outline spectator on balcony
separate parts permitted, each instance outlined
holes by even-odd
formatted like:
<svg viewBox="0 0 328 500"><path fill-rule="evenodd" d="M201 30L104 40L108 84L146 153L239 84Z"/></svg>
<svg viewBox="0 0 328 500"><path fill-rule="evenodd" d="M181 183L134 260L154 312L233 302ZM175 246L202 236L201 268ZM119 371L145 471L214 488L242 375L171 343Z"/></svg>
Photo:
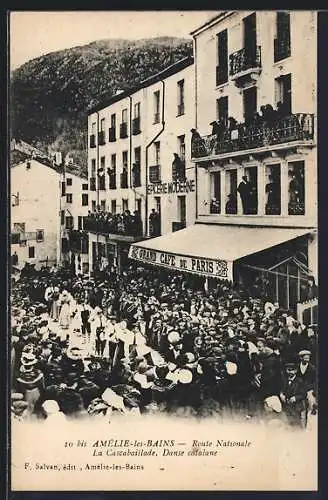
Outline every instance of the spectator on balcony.
<svg viewBox="0 0 328 500"><path fill-rule="evenodd" d="M221 140L226 130L226 126L223 120L221 118L220 120L216 120L210 123L210 124L212 127L212 135L216 135L219 141L220 140Z"/></svg>
<svg viewBox="0 0 328 500"><path fill-rule="evenodd" d="M228 198L227 202L226 203L225 210L226 214L236 214L237 212L237 200L236 196L232 194L228 194L227 198Z"/></svg>
<svg viewBox="0 0 328 500"><path fill-rule="evenodd" d="M192 128L191 131L192 136L191 139L191 147L193 156L198 157L207 156L207 152L205 142L196 129Z"/></svg>
<svg viewBox="0 0 328 500"><path fill-rule="evenodd" d="M134 235L141 235L142 233L142 221L139 213L136 209L134 212L132 226Z"/></svg>
<svg viewBox="0 0 328 500"><path fill-rule="evenodd" d="M280 101L277 104L277 118L280 119L290 114L288 109L285 103L284 103Z"/></svg>
<svg viewBox="0 0 328 500"><path fill-rule="evenodd" d="M132 230L133 217L132 216L130 210L125 210L124 214L123 215L123 221L126 234L131 234Z"/></svg>
<svg viewBox="0 0 328 500"><path fill-rule="evenodd" d="M216 214L220 213L220 202L215 198L214 197L211 201L210 206L210 213Z"/></svg>
<svg viewBox="0 0 328 500"><path fill-rule="evenodd" d="M158 212L153 208L150 214L149 219L149 229L150 235L151 237L155 237L160 235L160 216Z"/></svg>
<svg viewBox="0 0 328 500"><path fill-rule="evenodd" d="M136 163L133 163L132 171L133 179L133 185L134 187L138 187L141 185L140 168L140 164Z"/></svg>
<svg viewBox="0 0 328 500"><path fill-rule="evenodd" d="M294 171L288 171L290 177L291 175L291 179L289 183L289 203L292 204L303 202L305 200L301 200L301 179L296 174Z"/></svg>
<svg viewBox="0 0 328 500"><path fill-rule="evenodd" d="M273 208L275 212L280 213L280 183L278 182L277 181L273 175L269 175L269 181L266 185L265 192L266 190L267 196L267 205L268 209L272 211Z"/></svg>
<svg viewBox="0 0 328 500"><path fill-rule="evenodd" d="M12 266L17 266L18 262L18 256L16 252L16 250L12 256L11 255L11 260Z"/></svg>
<svg viewBox="0 0 328 500"><path fill-rule="evenodd" d="M233 117L229 117L228 120L228 129L231 133L232 130L236 130L238 128L238 124L237 120Z"/></svg>
<svg viewBox="0 0 328 500"><path fill-rule="evenodd" d="M174 158L172 164L172 177L173 181L182 180L185 178L185 165L182 161L177 153L174 153Z"/></svg>
<svg viewBox="0 0 328 500"><path fill-rule="evenodd" d="M242 180L239 184L237 188L237 190L240 196L242 204L243 212L243 214L250 214L251 200L252 186L248 180L247 176L243 175Z"/></svg>

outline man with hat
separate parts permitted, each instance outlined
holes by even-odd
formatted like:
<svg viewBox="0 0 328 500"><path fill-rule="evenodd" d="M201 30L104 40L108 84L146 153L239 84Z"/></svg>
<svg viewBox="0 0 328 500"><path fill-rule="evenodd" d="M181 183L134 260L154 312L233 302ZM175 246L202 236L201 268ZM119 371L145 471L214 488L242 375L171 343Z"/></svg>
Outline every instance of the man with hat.
<svg viewBox="0 0 328 500"><path fill-rule="evenodd" d="M306 386L307 391L307 395L309 406L310 411L314 414L316 413L316 405L317 407L316 398L316 369L314 365L310 363L311 357L311 351L305 349L298 352L300 360L297 367L297 376L301 378Z"/></svg>
<svg viewBox="0 0 328 500"><path fill-rule="evenodd" d="M286 375L283 381L280 396L284 412L290 425L305 428L307 424L308 401L307 400L307 387L301 377L297 375L297 364L295 360L291 359L285 363Z"/></svg>

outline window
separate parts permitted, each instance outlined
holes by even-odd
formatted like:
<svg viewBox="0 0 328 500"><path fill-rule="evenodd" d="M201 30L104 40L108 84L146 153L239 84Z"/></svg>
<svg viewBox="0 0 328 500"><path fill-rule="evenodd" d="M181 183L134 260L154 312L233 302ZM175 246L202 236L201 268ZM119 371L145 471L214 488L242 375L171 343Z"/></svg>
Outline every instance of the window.
<svg viewBox="0 0 328 500"><path fill-rule="evenodd" d="M35 247L33 246L29 247L28 248L28 257L31 258L35 258Z"/></svg>
<svg viewBox="0 0 328 500"><path fill-rule="evenodd" d="M178 196L178 214L180 222L186 222L186 196Z"/></svg>
<svg viewBox="0 0 328 500"><path fill-rule="evenodd" d="M82 216L78 216L78 230L83 230L83 218Z"/></svg>
<svg viewBox="0 0 328 500"><path fill-rule="evenodd" d="M84 194L83 192L82 197L82 206L88 206L88 194Z"/></svg>
<svg viewBox="0 0 328 500"><path fill-rule="evenodd" d="M98 134L98 139L99 145L104 145L106 141L105 140L105 118L102 118L100 121L100 130Z"/></svg>
<svg viewBox="0 0 328 500"><path fill-rule="evenodd" d="M154 124L159 123L160 121L160 91L155 91L153 95L154 97Z"/></svg>
<svg viewBox="0 0 328 500"><path fill-rule="evenodd" d="M111 127L115 129L116 127L116 114L114 113L115 114L111 114Z"/></svg>
<svg viewBox="0 0 328 500"><path fill-rule="evenodd" d="M105 200L101 200L100 203L100 205L101 211L105 212L106 210L106 202Z"/></svg>
<svg viewBox="0 0 328 500"><path fill-rule="evenodd" d="M111 200L111 212L112 214L116 214L116 200Z"/></svg>
<svg viewBox="0 0 328 500"><path fill-rule="evenodd" d="M116 171L116 154L112 154L111 157L111 169L115 171Z"/></svg>
<svg viewBox="0 0 328 500"><path fill-rule="evenodd" d="M122 154L122 159L123 167L128 167L128 151L123 151Z"/></svg>
<svg viewBox="0 0 328 500"><path fill-rule="evenodd" d="M289 186L288 215L305 215L305 191L304 168L304 161L296 161L294 162L289 162L288 165Z"/></svg>
<svg viewBox="0 0 328 500"><path fill-rule="evenodd" d="M88 184L87 183L83 183L82 186L82 190L88 190Z"/></svg>
<svg viewBox="0 0 328 500"><path fill-rule="evenodd" d="M257 214L258 210L258 191L257 187L258 181L258 176L257 167L246 167L244 175L248 180L239 184L238 190L242 205L243 210L243 214L253 215Z"/></svg>
<svg viewBox="0 0 328 500"><path fill-rule="evenodd" d="M274 40L274 62L277 62L286 58L291 55L291 50L290 27L290 14L287 12L276 12L276 37Z"/></svg>
<svg viewBox="0 0 328 500"><path fill-rule="evenodd" d="M160 141L158 141L154 143L154 151L155 161L155 165L160 165Z"/></svg>
<svg viewBox="0 0 328 500"><path fill-rule="evenodd" d="M184 106L184 80L182 80L177 83L178 97L178 110L177 114L178 116L183 115L185 111Z"/></svg>
<svg viewBox="0 0 328 500"><path fill-rule="evenodd" d="M36 241L39 242L43 242L44 240L44 230L40 229L39 228L36 232Z"/></svg>
<svg viewBox="0 0 328 500"><path fill-rule="evenodd" d="M94 148L96 147L96 143L95 139L96 135L96 124L94 121L91 126L90 144L90 148Z"/></svg>
<svg viewBox="0 0 328 500"><path fill-rule="evenodd" d="M216 84L217 86L227 82L228 80L228 31L224 30L217 35L217 57L216 80Z"/></svg>
<svg viewBox="0 0 328 500"><path fill-rule="evenodd" d="M135 163L140 165L141 161L141 147L137 147L135 148L134 149L134 155Z"/></svg>
<svg viewBox="0 0 328 500"><path fill-rule="evenodd" d="M65 211L63 210L61 210L61 225L64 225L65 223Z"/></svg>
<svg viewBox="0 0 328 500"><path fill-rule="evenodd" d="M237 214L237 169L234 169L226 171L226 197L225 214Z"/></svg>
<svg viewBox="0 0 328 500"><path fill-rule="evenodd" d="M110 121L111 125L109 129L109 141L111 142L115 142L116 140L116 115L112 113Z"/></svg>
<svg viewBox="0 0 328 500"><path fill-rule="evenodd" d="M66 194L66 184L67 183L63 182L61 184L61 196L65 196Z"/></svg>
<svg viewBox="0 0 328 500"><path fill-rule="evenodd" d="M134 148L134 162L132 167L133 187L140 187L141 185L141 147L136 147L138 148Z"/></svg>
<svg viewBox="0 0 328 500"><path fill-rule="evenodd" d="M244 115L245 123L248 123L252 121L256 112L257 108L257 89L255 86L244 90L243 94L244 108Z"/></svg>
<svg viewBox="0 0 328 500"><path fill-rule="evenodd" d="M140 102L134 104L134 118L139 118L140 116Z"/></svg>
<svg viewBox="0 0 328 500"><path fill-rule="evenodd" d="M266 187L265 185L266 198L265 215L280 215L281 211L281 179L280 164L274 164L272 165L267 165L266 168Z"/></svg>
<svg viewBox="0 0 328 500"><path fill-rule="evenodd" d="M211 191L210 212L212 214L217 214L221 213L221 172L213 172L210 177L211 181Z"/></svg>
<svg viewBox="0 0 328 500"><path fill-rule="evenodd" d="M180 135L182 136L178 136L178 148L180 160L183 162L185 162L185 135Z"/></svg>
<svg viewBox="0 0 328 500"><path fill-rule="evenodd" d="M95 177L96 171L96 161L95 159L91 159L91 177Z"/></svg>
<svg viewBox="0 0 328 500"><path fill-rule="evenodd" d="M278 105L279 101L282 105L282 111L284 115L291 114L292 110L292 89L291 74L287 74L279 77L275 80L276 84L276 104Z"/></svg>
<svg viewBox="0 0 328 500"><path fill-rule="evenodd" d="M244 33L244 43L246 64L248 68L253 66L256 62L257 37L256 28L256 13L254 13L243 19Z"/></svg>
<svg viewBox="0 0 328 500"><path fill-rule="evenodd" d="M100 131L103 132L105 131L105 118L102 118L100 121Z"/></svg>
<svg viewBox="0 0 328 500"><path fill-rule="evenodd" d="M67 178L66 181L66 185L68 186L72 186L72 178Z"/></svg>
<svg viewBox="0 0 328 500"><path fill-rule="evenodd" d="M73 216L66 216L66 223L65 225L66 229L73 229L74 227L74 220Z"/></svg>
<svg viewBox="0 0 328 500"><path fill-rule="evenodd" d="M124 212L129 209L128 206L128 199L122 199L122 211Z"/></svg>
<svg viewBox="0 0 328 500"><path fill-rule="evenodd" d="M105 169L105 156L102 156L100 159L100 167L101 169Z"/></svg>
<svg viewBox="0 0 328 500"><path fill-rule="evenodd" d="M116 154L112 154L111 157L111 167L109 171L108 170L109 178L109 188L112 189L116 189Z"/></svg>
<svg viewBox="0 0 328 500"><path fill-rule="evenodd" d="M96 210L96 201L94 200L92 200L91 204L92 212L95 212Z"/></svg>
<svg viewBox="0 0 328 500"><path fill-rule="evenodd" d="M96 122L93 122L91 126L91 134L94 135L96 134Z"/></svg>
<svg viewBox="0 0 328 500"><path fill-rule="evenodd" d="M228 96L224 96L218 99L217 100L217 116L218 120L222 122L226 126L228 126Z"/></svg>
<svg viewBox="0 0 328 500"><path fill-rule="evenodd" d="M128 112L127 108L124 108L122 111L122 123L127 123L128 119Z"/></svg>
<svg viewBox="0 0 328 500"><path fill-rule="evenodd" d="M71 193L67 194L66 195L66 201L67 203L71 203L73 202L72 195Z"/></svg>

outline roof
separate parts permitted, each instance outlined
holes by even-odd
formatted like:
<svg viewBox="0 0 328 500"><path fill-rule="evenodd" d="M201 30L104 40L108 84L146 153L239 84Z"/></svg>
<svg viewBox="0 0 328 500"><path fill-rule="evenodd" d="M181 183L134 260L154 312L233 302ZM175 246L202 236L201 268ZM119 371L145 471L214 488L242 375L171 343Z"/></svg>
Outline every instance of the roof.
<svg viewBox="0 0 328 500"><path fill-rule="evenodd" d="M233 11L221 11L220 13L212 17L202 25L191 32L190 31L190 35L194 36L198 34L206 28L210 26L212 24L217 24L215 23L234 13Z"/></svg>
<svg viewBox="0 0 328 500"><path fill-rule="evenodd" d="M144 80L135 86L125 91L113 96L103 100L102 102L94 106L88 111L88 115L95 113L105 108L130 96L140 90L148 87L160 81L181 71L187 67L192 65L194 62L193 56L188 56L167 67L160 72L155 74Z"/></svg>

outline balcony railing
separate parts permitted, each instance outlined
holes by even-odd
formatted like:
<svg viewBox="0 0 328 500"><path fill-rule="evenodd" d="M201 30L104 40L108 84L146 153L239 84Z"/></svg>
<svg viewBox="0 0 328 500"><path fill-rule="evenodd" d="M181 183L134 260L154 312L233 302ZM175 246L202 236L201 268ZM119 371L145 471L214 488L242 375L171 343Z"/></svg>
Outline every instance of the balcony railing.
<svg viewBox="0 0 328 500"><path fill-rule="evenodd" d="M288 57L290 57L291 53L291 48L290 39L288 38L283 39L285 38L280 39L276 38L275 40L274 38L274 62L277 62L282 60Z"/></svg>
<svg viewBox="0 0 328 500"><path fill-rule="evenodd" d="M154 165L149 167L149 182L152 183L157 183L161 182L161 169L160 165Z"/></svg>
<svg viewBox="0 0 328 500"><path fill-rule="evenodd" d="M140 127L140 117L137 117L133 119L132 124L132 131L133 135L137 135L141 132Z"/></svg>
<svg viewBox="0 0 328 500"><path fill-rule="evenodd" d="M105 145L105 131L100 131L98 134L98 144L101 145Z"/></svg>
<svg viewBox="0 0 328 500"><path fill-rule="evenodd" d="M220 136L216 135L210 135L202 137L193 137L191 146L193 158L209 157L214 155L259 148L267 146L287 143L295 141L311 141L314 137L314 114L299 113L286 116L278 119L269 124L264 122L257 124L247 124L243 123L239 124L233 129L226 129Z"/></svg>
<svg viewBox="0 0 328 500"><path fill-rule="evenodd" d="M89 144L90 148L95 148L96 146L95 134L91 134L93 135L90 135L90 140Z"/></svg>
<svg viewBox="0 0 328 500"><path fill-rule="evenodd" d="M96 179L95 177L91 177L89 183L90 187L90 191L96 191Z"/></svg>
<svg viewBox="0 0 328 500"><path fill-rule="evenodd" d="M124 122L120 124L120 138L126 138L128 137L127 124L128 123Z"/></svg>
<svg viewBox="0 0 328 500"><path fill-rule="evenodd" d="M84 218L84 230L86 231L105 234L117 234L127 236L140 237L142 234L142 224L140 219L138 222L132 221L128 222L123 220L121 216L117 215L111 215L109 218L108 214L104 213L101 217L96 214Z"/></svg>
<svg viewBox="0 0 328 500"><path fill-rule="evenodd" d="M128 188L128 176L127 172L125 172L120 174L120 184L121 188Z"/></svg>
<svg viewBox="0 0 328 500"><path fill-rule="evenodd" d="M249 49L245 48L231 54L229 58L230 62L230 75L233 76L253 68L261 68L261 47L256 45L256 51L250 51Z"/></svg>
<svg viewBox="0 0 328 500"><path fill-rule="evenodd" d="M184 221L174 221L176 222L172 222L172 232L175 232L180 230L186 228L186 222Z"/></svg>
<svg viewBox="0 0 328 500"><path fill-rule="evenodd" d="M116 140L116 127L113 127L109 128L109 142L115 142Z"/></svg>
<svg viewBox="0 0 328 500"><path fill-rule="evenodd" d="M291 215L304 215L305 213L305 206L304 202L290 202L288 205L288 214Z"/></svg>
<svg viewBox="0 0 328 500"><path fill-rule="evenodd" d="M86 254L88 253L88 249L89 241L88 235L85 231L75 230L69 230L69 240L68 246L69 244L69 250L74 251L72 252Z"/></svg>
<svg viewBox="0 0 328 500"><path fill-rule="evenodd" d="M227 67L223 67L217 66L216 69L216 85L218 86L223 84L227 82L228 80L228 69Z"/></svg>

